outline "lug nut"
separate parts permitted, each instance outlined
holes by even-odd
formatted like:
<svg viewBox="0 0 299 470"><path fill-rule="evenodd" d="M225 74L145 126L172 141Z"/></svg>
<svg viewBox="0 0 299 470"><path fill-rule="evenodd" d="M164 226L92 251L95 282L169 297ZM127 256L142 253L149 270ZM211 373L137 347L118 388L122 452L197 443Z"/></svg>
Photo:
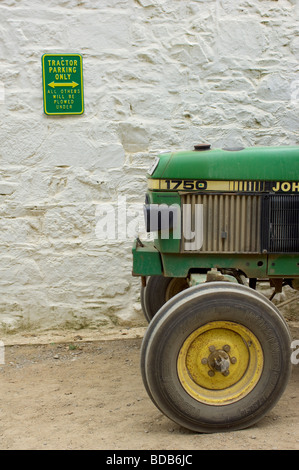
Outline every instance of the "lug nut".
<svg viewBox="0 0 299 470"><path fill-rule="evenodd" d="M225 352L229 352L230 350L230 346L229 345L225 345L224 344L223 349Z"/></svg>
<svg viewBox="0 0 299 470"><path fill-rule="evenodd" d="M201 361L202 364L205 365L208 363L208 359L207 358L203 358Z"/></svg>
<svg viewBox="0 0 299 470"><path fill-rule="evenodd" d="M235 357L231 357L233 358L230 358L230 362L233 364L234 364L238 361L237 360Z"/></svg>
<svg viewBox="0 0 299 470"><path fill-rule="evenodd" d="M211 345L213 346L209 346L209 350L210 352L214 352L216 350L215 346Z"/></svg>
<svg viewBox="0 0 299 470"><path fill-rule="evenodd" d="M212 377L215 375L215 372L211 370L209 370L208 373L209 376Z"/></svg>

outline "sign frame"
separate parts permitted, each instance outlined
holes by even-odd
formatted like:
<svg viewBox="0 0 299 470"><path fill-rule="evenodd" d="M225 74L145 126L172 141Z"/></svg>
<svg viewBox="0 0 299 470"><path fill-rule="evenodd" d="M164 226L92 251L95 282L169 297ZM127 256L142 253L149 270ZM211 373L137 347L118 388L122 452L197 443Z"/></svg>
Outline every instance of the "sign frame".
<svg viewBox="0 0 299 470"><path fill-rule="evenodd" d="M44 113L47 115L80 115L84 113L84 99L83 76L83 58L81 54L75 53L44 53L41 58L42 64L43 92Z"/></svg>

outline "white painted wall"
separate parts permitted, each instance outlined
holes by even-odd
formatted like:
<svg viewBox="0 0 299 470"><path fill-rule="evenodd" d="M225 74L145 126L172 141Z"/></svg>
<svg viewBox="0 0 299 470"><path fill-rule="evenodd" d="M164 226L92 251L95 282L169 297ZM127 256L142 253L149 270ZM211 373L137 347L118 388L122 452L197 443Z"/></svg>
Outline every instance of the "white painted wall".
<svg viewBox="0 0 299 470"><path fill-rule="evenodd" d="M134 236L124 234L122 216L117 218L116 235L121 235L121 240L100 240L97 230L102 204L110 204L111 208L127 204L133 217L134 204L142 205L146 188L145 173L157 152L166 149L192 149L195 143L209 142L214 147L228 145L266 145L299 144L299 72L298 1L292 0L90 0L0 0L0 329L40 328L94 326L117 323L129 325L144 321L138 307L139 282L131 277L131 248ZM43 112L41 57L44 53L69 53L79 53L83 55L85 112L82 116L46 116Z"/></svg>

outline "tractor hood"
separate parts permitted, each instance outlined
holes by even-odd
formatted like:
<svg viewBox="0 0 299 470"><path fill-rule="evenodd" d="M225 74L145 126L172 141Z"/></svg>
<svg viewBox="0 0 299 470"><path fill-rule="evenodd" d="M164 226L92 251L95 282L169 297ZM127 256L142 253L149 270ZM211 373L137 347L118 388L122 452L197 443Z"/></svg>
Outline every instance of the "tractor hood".
<svg viewBox="0 0 299 470"><path fill-rule="evenodd" d="M157 157L152 167L149 171L148 178L159 179L176 178L185 179L228 180L260 180L297 181L299 174L299 147L292 146L284 147L256 147L240 149L206 149L210 146L198 146L199 150L189 151L182 151L174 153L165 153Z"/></svg>

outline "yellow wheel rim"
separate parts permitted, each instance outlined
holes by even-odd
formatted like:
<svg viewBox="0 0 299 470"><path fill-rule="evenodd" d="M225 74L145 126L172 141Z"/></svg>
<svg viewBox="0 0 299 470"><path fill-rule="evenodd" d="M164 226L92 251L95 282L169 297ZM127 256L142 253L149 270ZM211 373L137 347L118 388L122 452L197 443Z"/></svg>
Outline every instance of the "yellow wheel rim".
<svg viewBox="0 0 299 470"><path fill-rule="evenodd" d="M261 345L254 334L244 326L237 323L225 321L215 321L200 327L187 337L179 352L177 363L178 376L182 386L189 395L200 402L212 405L224 405L236 402L245 396L255 387L259 380L263 369L263 353Z"/></svg>

